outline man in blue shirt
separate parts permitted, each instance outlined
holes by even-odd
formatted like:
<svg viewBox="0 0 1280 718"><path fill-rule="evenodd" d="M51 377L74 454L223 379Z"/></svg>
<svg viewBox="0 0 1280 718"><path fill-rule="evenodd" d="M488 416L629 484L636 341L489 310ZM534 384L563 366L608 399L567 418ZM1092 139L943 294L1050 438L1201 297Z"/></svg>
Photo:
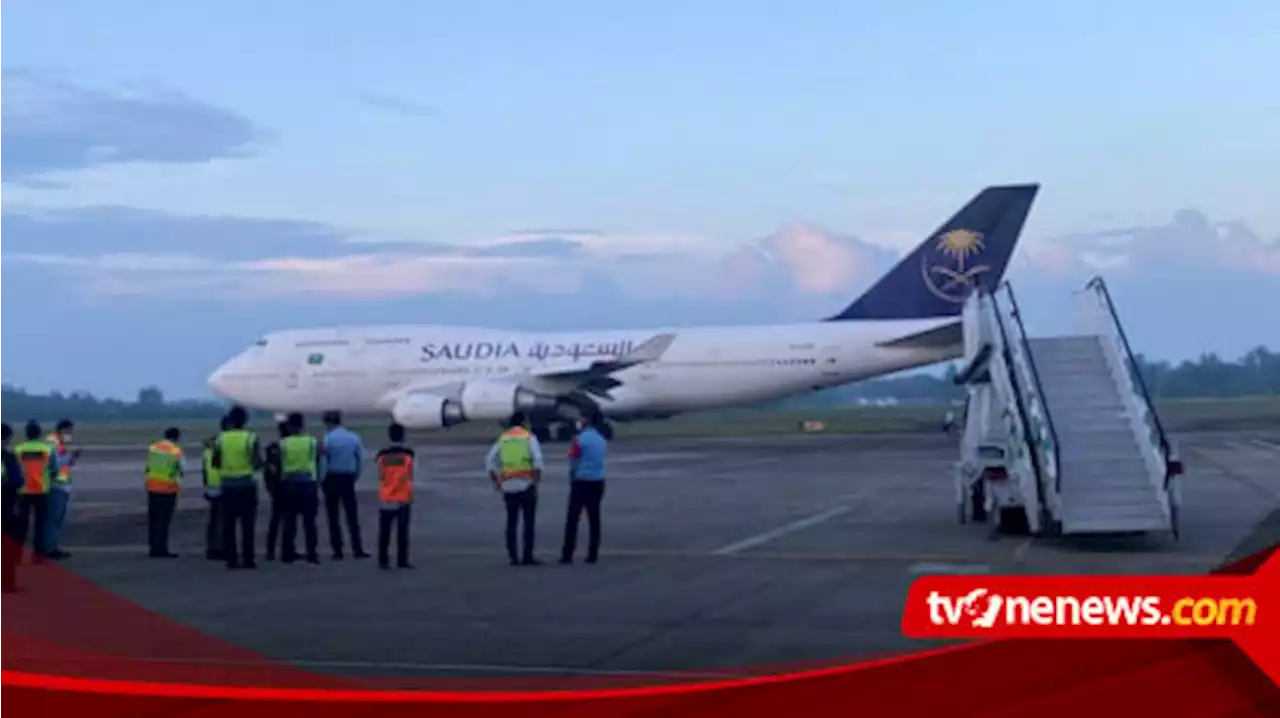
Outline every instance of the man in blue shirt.
<svg viewBox="0 0 1280 718"><path fill-rule="evenodd" d="M587 563L593 564L597 562L601 536L601 520L600 509L605 486L605 465L607 442L600 430L604 420L598 412L592 412L585 419L583 428L573 441L570 448L570 492L561 559L561 564L571 564L576 547L578 526L581 513L585 510L588 519L589 539Z"/></svg>
<svg viewBox="0 0 1280 718"><path fill-rule="evenodd" d="M353 555L357 560L371 556L363 548L359 523L355 486L363 468L364 448L360 437L343 426L340 411L325 412L324 419L326 430L323 442L322 485L331 545L334 560L341 560L343 556L343 540L339 517L339 504L345 514Z"/></svg>

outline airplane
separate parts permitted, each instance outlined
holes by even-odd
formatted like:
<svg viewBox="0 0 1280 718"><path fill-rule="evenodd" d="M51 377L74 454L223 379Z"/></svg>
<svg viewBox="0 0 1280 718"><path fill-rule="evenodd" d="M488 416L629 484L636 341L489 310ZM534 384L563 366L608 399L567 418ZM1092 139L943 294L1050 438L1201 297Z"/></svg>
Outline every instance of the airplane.
<svg viewBox="0 0 1280 718"><path fill-rule="evenodd" d="M247 408L281 413L338 410L350 415L389 417L409 429L440 430L466 422L507 420L517 412L525 414L540 441L565 440L573 434L572 421L593 410L611 422L662 419L683 413L752 405L962 357L961 312L965 298L979 286L994 292L1003 276L1040 186L1033 184L988 186L840 313L820 320L788 324L559 332L530 332L495 328L440 325L338 326L270 332L217 368L207 380L214 393ZM613 425L607 422L605 435L612 439Z"/></svg>

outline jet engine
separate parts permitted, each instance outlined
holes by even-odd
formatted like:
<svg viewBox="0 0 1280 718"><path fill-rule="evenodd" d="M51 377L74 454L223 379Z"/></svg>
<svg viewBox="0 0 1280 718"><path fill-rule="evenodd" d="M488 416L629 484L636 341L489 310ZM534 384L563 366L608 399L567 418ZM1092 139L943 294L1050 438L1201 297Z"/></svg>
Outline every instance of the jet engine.
<svg viewBox="0 0 1280 718"><path fill-rule="evenodd" d="M485 381L465 383L461 393L461 406L463 414L467 420L506 420L517 411L526 413L552 411L557 407L556 397L539 394L524 388L515 383L504 383Z"/></svg>
<svg viewBox="0 0 1280 718"><path fill-rule="evenodd" d="M466 421L467 417L458 403L432 394L422 393L411 393L397 400L393 407L392 412L394 420L407 428L431 430L445 428Z"/></svg>

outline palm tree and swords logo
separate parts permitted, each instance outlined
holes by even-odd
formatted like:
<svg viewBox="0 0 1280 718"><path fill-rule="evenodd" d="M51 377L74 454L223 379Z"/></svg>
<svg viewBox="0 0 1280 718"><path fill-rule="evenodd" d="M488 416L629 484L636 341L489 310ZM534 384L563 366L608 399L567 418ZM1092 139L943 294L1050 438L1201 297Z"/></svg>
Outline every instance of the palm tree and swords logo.
<svg viewBox="0 0 1280 718"><path fill-rule="evenodd" d="M992 268L989 264L970 264L970 260L981 254L984 248L984 234L964 229L955 229L942 234L938 239L935 250L936 255L948 261L944 263L930 263L930 253L925 253L922 259L922 273L926 285L932 293L948 302L962 302L977 285L978 277Z"/></svg>

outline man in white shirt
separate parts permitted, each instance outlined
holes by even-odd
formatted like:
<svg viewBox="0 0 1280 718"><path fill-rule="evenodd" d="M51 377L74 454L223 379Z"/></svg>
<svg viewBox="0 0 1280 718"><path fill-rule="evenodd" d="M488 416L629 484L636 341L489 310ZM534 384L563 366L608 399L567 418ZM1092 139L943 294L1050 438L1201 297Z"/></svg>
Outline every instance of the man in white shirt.
<svg viewBox="0 0 1280 718"><path fill-rule="evenodd" d="M486 469L497 491L502 493L506 508L506 543L511 565L540 565L533 553L535 535L537 502L537 487L543 471L543 458L539 442L525 426L526 418L522 413L516 413L511 419L506 430L495 441L486 458ZM517 551L517 525L523 517L523 553Z"/></svg>

